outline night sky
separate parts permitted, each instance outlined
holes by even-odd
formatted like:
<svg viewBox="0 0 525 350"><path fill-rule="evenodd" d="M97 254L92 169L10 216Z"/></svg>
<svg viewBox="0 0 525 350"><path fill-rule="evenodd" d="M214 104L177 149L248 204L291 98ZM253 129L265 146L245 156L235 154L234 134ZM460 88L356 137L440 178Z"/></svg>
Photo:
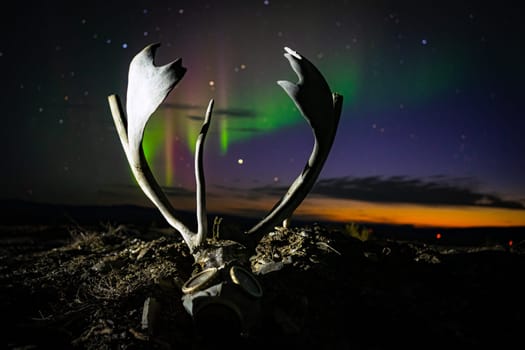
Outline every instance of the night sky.
<svg viewBox="0 0 525 350"><path fill-rule="evenodd" d="M143 1L121 2L121 7L109 2L17 2L12 10L2 9L0 51L2 143L3 151L0 199L19 199L47 203L103 205L132 204L151 206L132 177L109 111L107 96L115 92L125 102L129 62L145 45L160 42L155 63L162 65L180 57L189 71L148 123L143 145L154 173L177 209L195 210L193 160L196 139L209 99L215 98L215 109L204 155L209 211L240 215L263 216L301 172L313 146L312 131L276 81L298 79L283 55L285 46L294 49L314 63L323 74L333 91L344 95L343 111L334 146L316 185L296 213L313 219L441 226L525 226L525 144L523 38L523 15L519 2L501 1L484 5L479 1L289 1L281 0L209 1Z"/></svg>

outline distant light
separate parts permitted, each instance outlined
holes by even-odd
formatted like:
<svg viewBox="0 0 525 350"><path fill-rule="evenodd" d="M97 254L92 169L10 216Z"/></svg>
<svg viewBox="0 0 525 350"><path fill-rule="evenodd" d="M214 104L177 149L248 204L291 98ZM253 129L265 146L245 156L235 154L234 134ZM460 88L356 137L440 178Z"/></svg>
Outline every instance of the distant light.
<svg viewBox="0 0 525 350"><path fill-rule="evenodd" d="M270 1L268 0L264 0L263 4L264 2L264 5L269 5Z"/></svg>
<svg viewBox="0 0 525 350"><path fill-rule="evenodd" d="M123 43L122 46L122 48L126 49L127 47L128 49L128 44L127 43Z"/></svg>
<svg viewBox="0 0 525 350"><path fill-rule="evenodd" d="M422 39L421 42L422 45L427 45L428 43L429 42L425 39Z"/></svg>
<svg viewBox="0 0 525 350"><path fill-rule="evenodd" d="M279 177L275 176L273 179L274 182L279 182Z"/></svg>
<svg viewBox="0 0 525 350"><path fill-rule="evenodd" d="M143 34L144 36L148 36L149 34L146 30Z"/></svg>
<svg viewBox="0 0 525 350"><path fill-rule="evenodd" d="M442 237L441 233L437 233L436 235L436 239L441 239Z"/></svg>
<svg viewBox="0 0 525 350"><path fill-rule="evenodd" d="M148 14L148 9L143 9L143 14L146 14L144 15Z"/></svg>
<svg viewBox="0 0 525 350"><path fill-rule="evenodd" d="M240 68L243 70L246 69L246 65L245 64L241 64Z"/></svg>
<svg viewBox="0 0 525 350"><path fill-rule="evenodd" d="M69 96L67 95L64 96L64 101L68 101L69 100Z"/></svg>
<svg viewBox="0 0 525 350"><path fill-rule="evenodd" d="M241 158L240 157L237 161L237 162L239 165L243 165L244 164L244 160Z"/></svg>
<svg viewBox="0 0 525 350"><path fill-rule="evenodd" d="M509 247L513 246L513 240L509 240L508 243Z"/></svg>
<svg viewBox="0 0 525 350"><path fill-rule="evenodd" d="M107 44L111 44L111 39L107 39L106 42Z"/></svg>
<svg viewBox="0 0 525 350"><path fill-rule="evenodd" d="M65 123L64 122L64 120L63 119L59 119L58 123L61 124Z"/></svg>
<svg viewBox="0 0 525 350"><path fill-rule="evenodd" d="M178 10L178 13L182 15L184 13L184 9L182 8Z"/></svg>
<svg viewBox="0 0 525 350"><path fill-rule="evenodd" d="M214 87L215 86L215 82L212 80L210 80L208 84L209 84L210 87Z"/></svg>

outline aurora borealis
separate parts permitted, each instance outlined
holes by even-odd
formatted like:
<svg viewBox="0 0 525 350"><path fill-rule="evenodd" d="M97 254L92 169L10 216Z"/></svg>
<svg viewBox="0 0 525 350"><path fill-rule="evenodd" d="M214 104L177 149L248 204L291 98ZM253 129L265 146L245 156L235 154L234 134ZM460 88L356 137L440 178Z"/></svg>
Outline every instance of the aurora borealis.
<svg viewBox="0 0 525 350"><path fill-rule="evenodd" d="M474 2L399 1L230 1L131 1L120 5L94 1L83 6L65 1L22 5L4 13L0 57L2 80L2 141L7 158L0 179L2 186L1 199L21 199L42 202L103 205L126 204L150 205L132 178L107 106L107 94L116 93L125 101L128 65L133 56L149 43L160 42L156 60L162 65L181 56L188 72L148 123L144 144L145 153L159 182L165 187L176 208L194 210L193 154L196 140L209 98L215 99L215 109L205 151L205 167L210 212L260 216L270 209L303 168L314 142L308 125L275 81L297 79L283 54L286 45L310 59L322 72L333 91L344 95L343 113L334 145L317 185L296 213L319 220L354 221L440 226L525 226L525 156L523 85L522 12L519 2L504 1L493 6Z"/></svg>

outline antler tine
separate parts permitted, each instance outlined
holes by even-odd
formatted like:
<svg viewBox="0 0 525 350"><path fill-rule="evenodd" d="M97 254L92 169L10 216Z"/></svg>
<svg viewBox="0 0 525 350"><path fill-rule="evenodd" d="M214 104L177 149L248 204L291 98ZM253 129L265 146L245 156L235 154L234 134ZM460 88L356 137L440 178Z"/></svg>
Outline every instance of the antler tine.
<svg viewBox="0 0 525 350"><path fill-rule="evenodd" d="M205 181L203 162L203 149L206 136L209 129L214 102L212 98L209 103L201 130L196 142L195 170L196 182L197 221L198 229L196 240L200 244L203 242L207 235L207 216L206 212Z"/></svg>
<svg viewBox="0 0 525 350"><path fill-rule="evenodd" d="M128 80L127 101L126 107L128 118L127 124L118 95L110 95L108 99L116 128L133 174L143 192L155 205L170 225L179 231L192 253L201 242L189 228L176 218L175 210L156 180L146 160L142 146L142 142L145 126L150 117L184 75L186 71L180 59L159 67L154 65L155 50L161 45L157 43L146 47L134 57L130 65Z"/></svg>
<svg viewBox="0 0 525 350"><path fill-rule="evenodd" d="M315 183L323 167L332 146L341 114L343 98L340 94L332 93L323 76L313 64L295 51L285 47L285 55L299 79L297 84L286 81L277 82L291 98L311 127L314 135L314 144L312 152L304 169L292 184L284 196L277 202L268 215L246 232L253 237L255 241L278 224L289 218L295 210L303 201Z"/></svg>

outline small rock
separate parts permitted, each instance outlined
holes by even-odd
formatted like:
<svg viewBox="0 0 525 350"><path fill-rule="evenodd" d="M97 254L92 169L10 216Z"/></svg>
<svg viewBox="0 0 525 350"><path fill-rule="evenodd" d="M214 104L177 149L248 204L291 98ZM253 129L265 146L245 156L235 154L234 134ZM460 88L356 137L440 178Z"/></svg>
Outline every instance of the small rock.
<svg viewBox="0 0 525 350"><path fill-rule="evenodd" d="M155 327L156 323L159 319L161 307L160 303L153 297L148 297L144 302L141 325L143 330L147 330L149 334L153 334Z"/></svg>
<svg viewBox="0 0 525 350"><path fill-rule="evenodd" d="M142 259L148 252L150 250L149 247L145 247L141 249L138 254L136 259L137 261Z"/></svg>
<svg viewBox="0 0 525 350"><path fill-rule="evenodd" d="M280 262L269 262L262 265L257 266L255 271L253 272L257 275L261 274L263 275L272 272L277 271L282 269L284 265L283 262L279 261Z"/></svg>

